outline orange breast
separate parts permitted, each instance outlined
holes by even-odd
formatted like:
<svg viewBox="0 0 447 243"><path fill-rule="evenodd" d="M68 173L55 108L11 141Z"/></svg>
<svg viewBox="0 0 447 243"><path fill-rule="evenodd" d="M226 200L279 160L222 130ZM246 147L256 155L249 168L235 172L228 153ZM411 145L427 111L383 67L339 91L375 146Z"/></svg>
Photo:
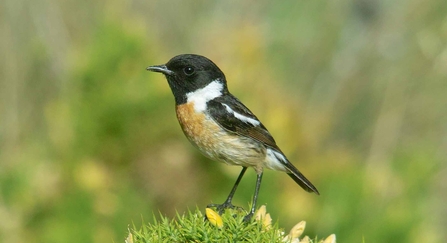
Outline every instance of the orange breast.
<svg viewBox="0 0 447 243"><path fill-rule="evenodd" d="M190 103L183 104L176 107L176 111L177 117L184 133L189 140L201 149L208 149L212 147L216 142L216 133L219 133L222 129L216 124L202 113L195 112L194 107L194 103L190 102Z"/></svg>
<svg viewBox="0 0 447 243"><path fill-rule="evenodd" d="M176 108L177 117L184 133L191 143L195 145L204 155L212 159L229 164L255 167L256 172L262 171L262 163L265 158L265 147L260 143L252 139L239 136L227 132L217 124L209 117L202 113L195 112L194 105L191 101L190 103L179 105Z"/></svg>

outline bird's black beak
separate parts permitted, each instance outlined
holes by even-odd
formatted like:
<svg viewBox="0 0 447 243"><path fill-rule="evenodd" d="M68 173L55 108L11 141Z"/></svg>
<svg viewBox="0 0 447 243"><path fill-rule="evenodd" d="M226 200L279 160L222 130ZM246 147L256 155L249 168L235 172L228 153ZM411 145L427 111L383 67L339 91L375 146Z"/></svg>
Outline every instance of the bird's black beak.
<svg viewBox="0 0 447 243"><path fill-rule="evenodd" d="M162 73L168 76L170 76L174 74L174 72L170 70L165 66L167 65L153 65L155 66L151 66L147 67L147 70L150 71Z"/></svg>

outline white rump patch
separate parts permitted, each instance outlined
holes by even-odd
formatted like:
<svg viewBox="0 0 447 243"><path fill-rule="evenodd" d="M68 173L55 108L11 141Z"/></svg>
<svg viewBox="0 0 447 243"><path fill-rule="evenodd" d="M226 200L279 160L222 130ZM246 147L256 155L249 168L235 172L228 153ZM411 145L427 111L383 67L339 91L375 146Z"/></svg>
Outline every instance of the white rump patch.
<svg viewBox="0 0 447 243"><path fill-rule="evenodd" d="M270 148L267 148L266 153L266 155L265 166L270 169L278 171L287 171L287 170L284 164L288 163L287 159L280 153Z"/></svg>
<svg viewBox="0 0 447 243"><path fill-rule="evenodd" d="M186 94L187 100L188 103L193 101L194 105L194 110L197 112L202 112L206 110L206 103L211 100L222 95L223 85L220 81L219 79L216 79L203 88L197 90Z"/></svg>
<svg viewBox="0 0 447 243"><path fill-rule="evenodd" d="M240 114L236 112L229 106L225 104L223 104L228 112L232 114L238 119L242 121L242 122L249 123L255 126L259 126L260 124L261 123L257 120Z"/></svg>

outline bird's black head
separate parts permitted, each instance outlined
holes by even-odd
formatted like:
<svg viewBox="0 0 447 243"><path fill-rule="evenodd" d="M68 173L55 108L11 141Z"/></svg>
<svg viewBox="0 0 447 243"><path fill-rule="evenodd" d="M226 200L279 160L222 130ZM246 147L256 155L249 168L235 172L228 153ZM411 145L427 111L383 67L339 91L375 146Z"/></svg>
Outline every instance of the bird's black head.
<svg viewBox="0 0 447 243"><path fill-rule="evenodd" d="M174 57L167 63L164 65L157 65L148 67L147 70L157 72L163 73L166 77L170 87L174 95L177 104L181 104L186 102L186 94L193 92L206 86L214 81L220 82L223 87L222 93L228 92L225 77L222 71L209 59L203 56L191 54L183 54Z"/></svg>

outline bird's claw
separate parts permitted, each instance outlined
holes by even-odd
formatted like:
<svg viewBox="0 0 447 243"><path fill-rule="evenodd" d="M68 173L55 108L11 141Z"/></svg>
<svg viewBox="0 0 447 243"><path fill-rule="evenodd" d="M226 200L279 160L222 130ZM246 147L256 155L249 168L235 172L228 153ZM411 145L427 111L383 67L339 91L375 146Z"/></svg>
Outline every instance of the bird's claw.
<svg viewBox="0 0 447 243"><path fill-rule="evenodd" d="M251 220L253 216L253 213L251 212L249 213L245 216L244 215L243 222L245 223L249 223Z"/></svg>
<svg viewBox="0 0 447 243"><path fill-rule="evenodd" d="M215 207L217 212L220 214L218 215L222 215L226 209L236 209L240 211L245 211L242 207L233 205L231 202L225 202L221 204L211 204L207 205L207 208Z"/></svg>

